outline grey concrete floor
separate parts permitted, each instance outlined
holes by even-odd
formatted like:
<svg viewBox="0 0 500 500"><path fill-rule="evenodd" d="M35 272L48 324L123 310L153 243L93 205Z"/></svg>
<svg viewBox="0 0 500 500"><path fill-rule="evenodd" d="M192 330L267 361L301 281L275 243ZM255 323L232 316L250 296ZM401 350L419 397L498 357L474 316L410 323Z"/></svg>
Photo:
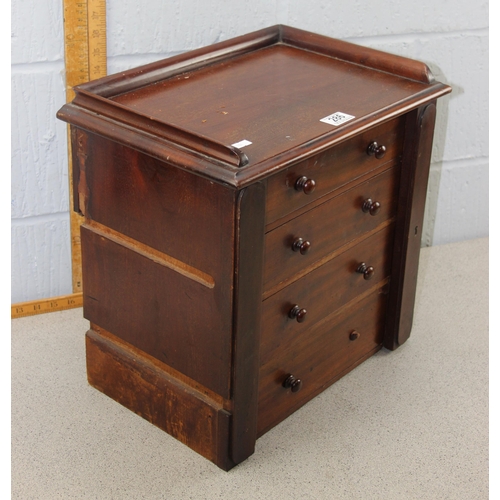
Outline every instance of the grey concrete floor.
<svg viewBox="0 0 500 500"><path fill-rule="evenodd" d="M84 334L89 325L78 309L12 320L12 462L12 499L265 499L274 500L313 499L463 499L488 499L488 238L422 249L414 325L411 340L394 352L382 350L258 440L255 454L227 474L160 430L87 385L84 352Z"/></svg>

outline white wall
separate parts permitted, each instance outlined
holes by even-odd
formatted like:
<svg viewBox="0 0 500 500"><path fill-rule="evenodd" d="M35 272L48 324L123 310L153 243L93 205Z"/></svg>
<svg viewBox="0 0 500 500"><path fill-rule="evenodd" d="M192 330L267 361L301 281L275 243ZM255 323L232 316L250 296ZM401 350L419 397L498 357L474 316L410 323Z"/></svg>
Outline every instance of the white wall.
<svg viewBox="0 0 500 500"><path fill-rule="evenodd" d="M452 86L453 93L440 100L439 104L423 241L425 245L440 244L488 235L488 0L421 0L418 4L409 0L382 0L370 2L355 0L218 0L162 0L107 0L108 32L108 74L279 23L285 24L421 60L429 65L437 79ZM56 112L64 102L64 80L62 0L12 0L12 303L71 293L71 269L65 124L54 119Z"/></svg>

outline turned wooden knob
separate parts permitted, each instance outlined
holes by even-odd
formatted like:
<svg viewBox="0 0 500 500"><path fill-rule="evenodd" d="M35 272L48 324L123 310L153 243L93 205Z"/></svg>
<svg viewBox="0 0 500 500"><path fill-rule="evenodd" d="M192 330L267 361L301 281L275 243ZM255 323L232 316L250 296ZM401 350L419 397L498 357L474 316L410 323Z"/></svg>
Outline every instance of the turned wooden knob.
<svg viewBox="0 0 500 500"><path fill-rule="evenodd" d="M310 242L306 240L306 241L301 238L298 238L293 242L292 247L293 251L298 252L303 255L307 253L309 250L311 246Z"/></svg>
<svg viewBox="0 0 500 500"><path fill-rule="evenodd" d="M304 321L307 313L306 309L302 308L295 304L289 312L288 316L292 319L296 319L296 321L300 323Z"/></svg>
<svg viewBox="0 0 500 500"><path fill-rule="evenodd" d="M367 154L371 156L375 156L375 158L380 159L384 157L386 152L386 148L384 145L380 145L376 142L375 141L371 143L370 143L367 149Z"/></svg>
<svg viewBox="0 0 500 500"><path fill-rule="evenodd" d="M360 264L356 270L357 273L363 274L363 276L365 280L369 280L373 277L374 273L374 268L371 266L367 266L364 262Z"/></svg>
<svg viewBox="0 0 500 500"><path fill-rule="evenodd" d="M373 199L367 198L363 203L362 208L363 212L368 213L373 216L377 215L380 212L381 206L380 202L376 201L371 200Z"/></svg>
<svg viewBox="0 0 500 500"><path fill-rule="evenodd" d="M282 385L283 385L284 388L290 388L292 393L293 392L298 392L302 387L302 382L300 379L296 379L292 374L289 374L285 379Z"/></svg>
<svg viewBox="0 0 500 500"><path fill-rule="evenodd" d="M349 338L352 342L353 341L357 340L360 336L360 333L354 330L349 334Z"/></svg>
<svg viewBox="0 0 500 500"><path fill-rule="evenodd" d="M305 176L300 176L296 181L294 186L297 191L303 191L306 195L311 194L314 190L316 186L316 182L312 179L309 179Z"/></svg>

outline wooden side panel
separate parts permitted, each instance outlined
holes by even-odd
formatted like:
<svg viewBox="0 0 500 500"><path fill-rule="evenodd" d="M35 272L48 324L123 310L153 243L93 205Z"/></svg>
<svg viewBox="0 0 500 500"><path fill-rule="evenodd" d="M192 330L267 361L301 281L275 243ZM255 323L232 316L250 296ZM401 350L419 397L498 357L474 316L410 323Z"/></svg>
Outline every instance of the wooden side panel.
<svg viewBox="0 0 500 500"><path fill-rule="evenodd" d="M176 380L153 364L136 349L114 342L90 329L86 334L87 368L88 379L90 384L124 406L136 413L213 462L224 470L228 470L231 466L227 460L230 414L208 398Z"/></svg>
<svg viewBox="0 0 500 500"><path fill-rule="evenodd" d="M84 146L77 148L79 209L85 214L86 226L82 230L83 275L86 282L84 293L84 313L86 318L226 398L230 395L233 298L235 191L167 164L133 149L77 128L73 139Z"/></svg>
<svg viewBox="0 0 500 500"><path fill-rule="evenodd" d="M412 326L423 221L436 113L436 106L434 102L407 114L407 120L405 142L405 150L403 159L394 250L390 300L387 327L383 346L393 351L409 338Z"/></svg>
<svg viewBox="0 0 500 500"><path fill-rule="evenodd" d="M233 264L233 240L235 191L221 185L169 165L136 150L87 132L80 133L88 135L85 162L87 198L85 210L86 217L213 276L220 285L221 301L230 301Z"/></svg>
<svg viewBox="0 0 500 500"><path fill-rule="evenodd" d="M83 257L83 273L86 283L84 293L84 315L89 320L224 397L230 398L232 316L229 301L223 302L217 288L222 286L220 282L196 281L197 275L186 276L174 268L172 262L156 254L149 248L119 237L114 233L107 234L94 226L84 225L81 229Z"/></svg>
<svg viewBox="0 0 500 500"><path fill-rule="evenodd" d="M71 191L72 207L73 211L80 215L82 215L80 208L79 192L80 174L80 160L84 158L86 147L87 147L86 140L87 135L76 127L70 125L71 149L71 169L72 181L70 185Z"/></svg>
<svg viewBox="0 0 500 500"><path fill-rule="evenodd" d="M257 430L257 418L260 328L264 242L265 204L265 185L258 183L243 190L239 195L236 216L237 238L236 261L234 340L233 420L232 425L231 458L236 463L240 463L254 452Z"/></svg>

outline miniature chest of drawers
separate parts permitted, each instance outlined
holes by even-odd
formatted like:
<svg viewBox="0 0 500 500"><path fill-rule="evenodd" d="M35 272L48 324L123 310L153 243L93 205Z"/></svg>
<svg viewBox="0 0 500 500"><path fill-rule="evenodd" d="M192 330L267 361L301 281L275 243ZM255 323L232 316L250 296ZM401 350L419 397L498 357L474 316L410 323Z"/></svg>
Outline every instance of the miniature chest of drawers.
<svg viewBox="0 0 500 500"><path fill-rule="evenodd" d="M88 377L90 384L191 447L226 471L252 454L257 438L384 346L392 351L407 340L411 329L419 251L437 100L451 88L435 81L425 64L284 26L276 26L76 87L75 101L63 107L57 116L71 124L74 208L85 217L81 228L84 314L91 324L86 336Z"/></svg>

